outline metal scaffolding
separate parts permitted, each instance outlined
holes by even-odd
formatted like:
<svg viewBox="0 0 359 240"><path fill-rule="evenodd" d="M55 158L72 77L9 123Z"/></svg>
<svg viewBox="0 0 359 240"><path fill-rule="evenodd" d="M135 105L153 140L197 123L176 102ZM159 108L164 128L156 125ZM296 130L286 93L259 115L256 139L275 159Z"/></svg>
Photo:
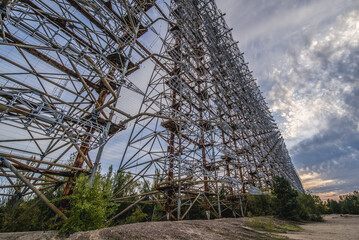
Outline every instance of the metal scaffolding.
<svg viewBox="0 0 359 240"><path fill-rule="evenodd" d="M244 202L248 194L261 194L260 189L270 187L272 176L279 175L288 179L294 188L303 191L301 183L292 164L284 142L258 87L221 13L213 0L170 0L159 1L149 0L117 1L95 0L2 0L0 6L1 21L0 52L0 166L2 182L0 194L7 198L20 198L37 193L55 212L65 218L64 214L47 200L41 192L64 185L64 195L71 194L74 179L78 173L92 174L96 171L105 145L112 136L126 129L126 122L135 121L123 156L118 159L119 171L132 174L130 184L156 178L155 191L125 198L133 197L134 205L147 197L164 208L168 219L184 219L195 204L201 204L208 218L221 216L223 211L230 211L236 216L241 216L245 210ZM120 106L127 102L119 96L124 89L143 99L137 115L120 110ZM154 67L151 75L145 82L147 88L145 92L130 79L135 72L150 59ZM156 22L165 22L167 27L166 35L162 35L156 27ZM124 200L118 196L129 185L125 186L114 194L114 201ZM158 47L149 46L154 38ZM95 152L96 159L91 159L90 152Z"/></svg>

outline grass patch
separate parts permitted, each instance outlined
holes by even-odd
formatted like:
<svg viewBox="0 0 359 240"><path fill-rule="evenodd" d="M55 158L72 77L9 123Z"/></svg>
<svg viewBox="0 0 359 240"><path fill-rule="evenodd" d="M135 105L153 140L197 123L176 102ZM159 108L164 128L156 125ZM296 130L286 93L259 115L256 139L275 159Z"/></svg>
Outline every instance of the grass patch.
<svg viewBox="0 0 359 240"><path fill-rule="evenodd" d="M280 221L270 217L253 217L255 218L251 218L247 223L246 221L246 225L250 227L258 230L270 232L285 233L288 231L299 231L303 230L299 227L295 225Z"/></svg>
<svg viewBox="0 0 359 240"><path fill-rule="evenodd" d="M278 235L271 235L269 236L273 239L282 239L280 240L285 239L289 239L287 237Z"/></svg>
<svg viewBox="0 0 359 240"><path fill-rule="evenodd" d="M301 230L303 229L298 226L291 224L284 224L282 225L277 225L278 228L288 231L303 231Z"/></svg>

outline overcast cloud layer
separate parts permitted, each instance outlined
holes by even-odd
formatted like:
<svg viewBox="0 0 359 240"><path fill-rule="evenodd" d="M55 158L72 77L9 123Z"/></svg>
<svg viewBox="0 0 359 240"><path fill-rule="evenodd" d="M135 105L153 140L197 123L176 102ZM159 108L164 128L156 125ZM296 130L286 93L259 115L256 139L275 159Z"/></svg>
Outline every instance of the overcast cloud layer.
<svg viewBox="0 0 359 240"><path fill-rule="evenodd" d="M294 163L301 176L305 188L309 189L323 198L332 197L359 189L359 80L359 1L350 0L316 1L275 0L271 1L259 0L217 0L218 7L228 14L226 18L229 26L234 28L233 33L235 39L240 41L240 49L245 53L245 57L254 73L285 139Z"/></svg>

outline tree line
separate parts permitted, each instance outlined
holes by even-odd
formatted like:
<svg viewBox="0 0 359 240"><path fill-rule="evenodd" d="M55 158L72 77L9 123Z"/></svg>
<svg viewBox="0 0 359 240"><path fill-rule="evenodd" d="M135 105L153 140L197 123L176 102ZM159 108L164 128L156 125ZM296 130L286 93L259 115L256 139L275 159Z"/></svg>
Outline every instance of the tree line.
<svg viewBox="0 0 359 240"><path fill-rule="evenodd" d="M339 196L339 200L338 201L329 199L326 201L326 204L327 208L325 213L330 214L353 214L358 215L359 213L359 192L357 191L353 191L355 192L344 195Z"/></svg>

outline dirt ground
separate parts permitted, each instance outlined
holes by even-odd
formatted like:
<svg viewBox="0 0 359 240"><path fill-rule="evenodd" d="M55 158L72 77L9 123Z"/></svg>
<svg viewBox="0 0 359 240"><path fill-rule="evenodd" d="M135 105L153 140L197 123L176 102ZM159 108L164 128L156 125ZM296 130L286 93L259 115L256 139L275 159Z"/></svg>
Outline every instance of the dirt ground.
<svg viewBox="0 0 359 240"><path fill-rule="evenodd" d="M301 240L335 240L339 239L352 240L359 240L359 216L351 215L340 215L334 214L324 216L324 222L312 223L307 223L299 226L305 230L301 232L292 232L288 234L282 234L280 235L285 236L290 239Z"/></svg>
<svg viewBox="0 0 359 240"><path fill-rule="evenodd" d="M198 220L174 222L156 222L140 223L118 226L95 231L74 234L69 237L70 240L101 239L124 239L128 240L137 239L156 240L160 239L173 240L198 239L198 240L239 239L247 240L252 239L256 239L260 240L265 239L272 239L273 234L268 233L264 234L245 226L246 218L230 219L220 219L205 221L207 220Z"/></svg>
<svg viewBox="0 0 359 240"><path fill-rule="evenodd" d="M299 226L305 230L300 232L292 232L284 234L259 232L244 225L248 218L207 220L199 220L175 222L155 222L139 223L117 226L93 231L76 233L67 238L68 240L107 239L124 239L128 240L137 239L156 240L160 239L175 240L195 239L204 240L231 239L242 240L252 239L257 240L285 239L308 240L329 240L344 239L348 240L359 239L359 216L345 215L327 215L324 222L314 223L306 223ZM52 240L59 239L53 230L48 232L7 233L0 233L0 240L13 240L17 239L22 240ZM281 234L281 238L277 237Z"/></svg>
<svg viewBox="0 0 359 240"><path fill-rule="evenodd" d="M270 240L275 239L273 234L260 232L245 226L245 222L248 218L239 218L235 219L227 218L226 219L206 220L196 220L175 222L151 222L130 224L117 226L93 231L76 233L67 238L69 240L89 240L87 239L98 240L104 239L108 240L112 239L127 240L157 240L161 239L172 240L199 239L197 240L216 240L220 239L241 240ZM56 232L30 232L26 233L0 233L0 240L13 240L17 239L22 240L37 240L44 239L49 240L58 239L56 236Z"/></svg>

